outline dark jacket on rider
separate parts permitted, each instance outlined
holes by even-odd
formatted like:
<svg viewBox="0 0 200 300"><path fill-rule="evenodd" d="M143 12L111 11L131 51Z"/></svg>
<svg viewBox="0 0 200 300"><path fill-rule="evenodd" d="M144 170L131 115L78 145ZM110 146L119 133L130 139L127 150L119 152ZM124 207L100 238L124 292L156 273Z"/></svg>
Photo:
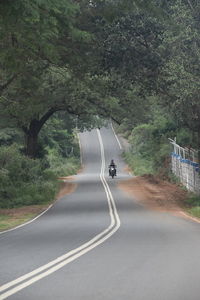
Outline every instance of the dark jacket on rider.
<svg viewBox="0 0 200 300"><path fill-rule="evenodd" d="M112 159L110 164L109 167L112 167L116 168L116 166L113 159Z"/></svg>

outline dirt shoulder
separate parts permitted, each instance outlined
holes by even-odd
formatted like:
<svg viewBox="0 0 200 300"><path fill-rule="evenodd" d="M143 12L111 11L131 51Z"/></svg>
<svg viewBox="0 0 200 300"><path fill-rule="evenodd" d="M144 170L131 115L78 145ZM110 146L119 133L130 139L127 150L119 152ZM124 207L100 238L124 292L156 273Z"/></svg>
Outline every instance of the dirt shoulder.
<svg viewBox="0 0 200 300"><path fill-rule="evenodd" d="M163 211L171 212L175 214L180 214L180 211L184 211L185 207L184 201L187 197L188 193L175 184L171 183L167 181L164 181L152 175L145 175L143 176L137 176L125 181L119 183L119 187L124 191L134 198L134 200L145 207L152 210Z"/></svg>
<svg viewBox="0 0 200 300"><path fill-rule="evenodd" d="M64 196L72 193L76 190L77 186L77 184L72 181L74 180L73 176L70 176L66 177L62 177L58 179L61 180L60 185L60 189L56 197L57 200Z"/></svg>
<svg viewBox="0 0 200 300"><path fill-rule="evenodd" d="M43 205L33 205L10 209L0 209L0 232L3 231L7 230L22 224L29 221L46 210L49 206L51 204L47 204ZM60 182L60 189L58 193L54 202L66 195L74 192L77 186L78 185L73 182L73 177L71 176L69 177L65 177L59 178Z"/></svg>

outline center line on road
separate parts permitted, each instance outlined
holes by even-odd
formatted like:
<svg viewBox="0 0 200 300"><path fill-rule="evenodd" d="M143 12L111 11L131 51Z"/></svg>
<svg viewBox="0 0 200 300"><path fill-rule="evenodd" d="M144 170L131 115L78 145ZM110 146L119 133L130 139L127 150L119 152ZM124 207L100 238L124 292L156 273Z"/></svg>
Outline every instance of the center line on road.
<svg viewBox="0 0 200 300"><path fill-rule="evenodd" d="M104 242L109 238L119 229L120 225L120 219L117 212L116 205L109 187L104 175L105 165L105 159L104 148L100 132L97 128L97 133L99 141L101 154L101 164L100 179L103 185L107 198L109 210L110 217L111 221L109 226L103 231L90 240L79 247L74 249L67 253L44 265L14 280L7 283L0 287L0 300L5 299L14 294L27 287L58 270L81 256L85 254Z"/></svg>

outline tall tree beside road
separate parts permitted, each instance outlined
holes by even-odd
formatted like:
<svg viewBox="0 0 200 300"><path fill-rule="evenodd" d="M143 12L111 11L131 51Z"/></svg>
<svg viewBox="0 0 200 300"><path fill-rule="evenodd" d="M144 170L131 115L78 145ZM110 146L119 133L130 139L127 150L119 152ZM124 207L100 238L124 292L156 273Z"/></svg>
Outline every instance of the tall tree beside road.
<svg viewBox="0 0 200 300"><path fill-rule="evenodd" d="M82 69L86 64L87 57L86 50L89 46L90 37L88 33L79 29L76 25L76 18L80 7L72 1L68 0L58 1L36 1L29 2L20 0L18 1L9 1L0 3L1 13L1 37L2 35L0 62L2 72L0 89L1 91L1 117L10 122L8 123L19 127L24 131L26 138L26 154L31 157L35 157L37 152L37 143L38 135L42 127L51 115L60 110L64 110L77 116L87 115L91 109L92 103L85 103L87 97L91 97L88 87L82 83L85 75Z"/></svg>
<svg viewBox="0 0 200 300"><path fill-rule="evenodd" d="M199 37L200 33L200 23L199 19L200 15L200 4L196 1L173 1L168 7L171 19L174 20L173 25L166 28L165 35L165 40L163 45L168 51L168 56L164 67L160 75L158 86L160 94L161 94L160 101L164 106L167 106L170 112L174 117L178 125L189 129L192 133L193 139L193 143L197 142L198 149L200 149L200 84L199 80L200 60L200 41Z"/></svg>
<svg viewBox="0 0 200 300"><path fill-rule="evenodd" d="M5 1L0 3L1 21L1 43L0 64L2 71L2 75L0 80L1 102L0 101L2 118L6 118L24 131L26 136L26 151L28 156L35 156L37 135L45 121L51 116L55 109L51 104L52 100L49 101L48 97L52 91L46 84L46 75L53 66L58 66L62 64L62 56L65 56L65 65L70 63L69 52L65 45L65 40L71 44L73 36L78 35L79 31L75 29L73 25L76 12L78 8L70 1L28 1L20 0L18 1ZM50 75L54 76L53 71Z"/></svg>

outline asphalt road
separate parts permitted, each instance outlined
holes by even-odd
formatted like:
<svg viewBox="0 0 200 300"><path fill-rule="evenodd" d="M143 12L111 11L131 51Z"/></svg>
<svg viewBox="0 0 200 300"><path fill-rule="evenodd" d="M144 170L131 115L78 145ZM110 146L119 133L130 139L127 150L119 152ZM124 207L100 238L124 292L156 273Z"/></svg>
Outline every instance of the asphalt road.
<svg viewBox="0 0 200 300"><path fill-rule="evenodd" d="M196 300L200 300L200 225L191 221L174 217L166 213L154 213L144 209L117 188L117 182L130 176L124 170L125 166L120 156L121 150L111 128L103 129L80 134L84 171L75 177L78 186L75 192L62 198L42 216L33 222L15 230L0 234L0 299L14 299L23 300L44 299L95 300ZM107 176L107 167L113 157L118 167L118 178L112 179Z"/></svg>

